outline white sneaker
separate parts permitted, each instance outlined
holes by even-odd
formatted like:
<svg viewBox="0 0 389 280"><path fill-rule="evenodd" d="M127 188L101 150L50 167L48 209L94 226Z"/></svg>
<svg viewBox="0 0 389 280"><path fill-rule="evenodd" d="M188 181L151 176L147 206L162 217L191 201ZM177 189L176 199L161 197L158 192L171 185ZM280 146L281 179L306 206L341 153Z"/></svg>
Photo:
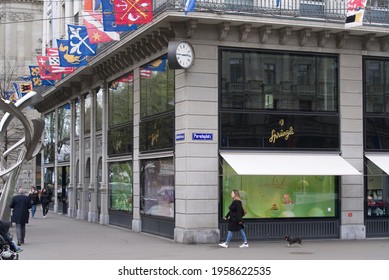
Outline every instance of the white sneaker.
<svg viewBox="0 0 389 280"><path fill-rule="evenodd" d="M224 243L221 243L218 245L224 248L228 248L228 243L227 245L224 241Z"/></svg>
<svg viewBox="0 0 389 280"><path fill-rule="evenodd" d="M47 216L43 216L44 220L46 217Z"/></svg>
<svg viewBox="0 0 389 280"><path fill-rule="evenodd" d="M243 243L243 244L238 247L240 248L248 248L249 247L248 243Z"/></svg>

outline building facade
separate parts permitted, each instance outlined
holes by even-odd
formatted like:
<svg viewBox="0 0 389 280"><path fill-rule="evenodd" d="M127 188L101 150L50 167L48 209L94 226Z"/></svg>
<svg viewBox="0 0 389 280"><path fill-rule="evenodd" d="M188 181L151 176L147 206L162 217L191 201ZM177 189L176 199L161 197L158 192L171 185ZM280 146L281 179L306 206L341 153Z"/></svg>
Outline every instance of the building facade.
<svg viewBox="0 0 389 280"><path fill-rule="evenodd" d="M246 214L248 239L278 239L287 233L312 238L362 239L375 236L388 236L389 214L386 209L389 201L387 166L387 89L389 82L389 61L388 4L377 1L366 9L364 26L345 30L346 3L339 1L281 1L284 6L276 7L276 1L235 2L225 1L218 2L198 1L195 11L185 15L183 2L155 1L153 22L139 26L138 30L122 33L120 42L102 45L97 56L89 58L88 65L68 75L53 88L43 93L44 100L34 107L45 116L46 126L44 138L45 148L42 154L42 185L55 187L56 198L53 210L77 219L119 226L170 238L182 243L202 243L217 242L225 237L228 225L222 220L228 210L231 190L240 189ZM190 68L177 67L173 45L181 41L189 42L196 57ZM72 18L77 18L82 8L66 1L59 7ZM46 14L55 14L46 7Z"/></svg>
<svg viewBox="0 0 389 280"><path fill-rule="evenodd" d="M22 81L21 77L30 75L29 65L37 65L36 56L41 54L42 46L42 16L43 0L11 0L9 1L1 1L0 6L0 93L15 91L13 83ZM32 185L40 185L41 179L41 175L40 159L33 159L23 164L16 187L23 187L27 189ZM18 121L14 120L10 125L5 136L0 145L0 149L5 149L12 146L24 136L24 132L22 126ZM35 118L41 115L36 111L29 108L23 111L30 119ZM7 156L7 162L10 163L17 161L17 153ZM1 187L4 182L0 182Z"/></svg>

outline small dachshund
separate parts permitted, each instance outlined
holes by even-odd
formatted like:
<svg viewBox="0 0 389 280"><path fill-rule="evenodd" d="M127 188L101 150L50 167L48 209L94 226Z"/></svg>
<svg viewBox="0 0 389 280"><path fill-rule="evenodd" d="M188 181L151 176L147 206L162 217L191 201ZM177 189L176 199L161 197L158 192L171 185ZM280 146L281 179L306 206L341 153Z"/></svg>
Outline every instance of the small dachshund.
<svg viewBox="0 0 389 280"><path fill-rule="evenodd" d="M299 244L301 248L303 245L302 239L297 237L292 237L289 235L285 235L284 239L287 243L289 248L289 246L292 246L293 248L294 244Z"/></svg>

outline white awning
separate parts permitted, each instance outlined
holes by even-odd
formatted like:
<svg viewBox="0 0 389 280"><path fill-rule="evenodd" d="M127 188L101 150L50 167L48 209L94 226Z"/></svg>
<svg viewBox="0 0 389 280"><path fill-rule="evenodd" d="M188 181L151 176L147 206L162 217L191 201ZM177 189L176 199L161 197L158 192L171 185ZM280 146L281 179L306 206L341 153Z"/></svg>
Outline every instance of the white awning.
<svg viewBox="0 0 389 280"><path fill-rule="evenodd" d="M220 152L221 155L235 171L238 175L360 175L362 174L338 154L332 154L292 153L252 153L230 152Z"/></svg>
<svg viewBox="0 0 389 280"><path fill-rule="evenodd" d="M366 157L375 164L387 174L389 174L389 154L365 154Z"/></svg>

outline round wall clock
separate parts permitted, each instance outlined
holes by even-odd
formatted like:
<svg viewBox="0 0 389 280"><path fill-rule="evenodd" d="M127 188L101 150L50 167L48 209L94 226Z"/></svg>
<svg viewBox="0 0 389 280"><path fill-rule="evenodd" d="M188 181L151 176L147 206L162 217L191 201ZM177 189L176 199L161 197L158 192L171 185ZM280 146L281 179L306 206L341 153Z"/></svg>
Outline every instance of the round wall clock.
<svg viewBox="0 0 389 280"><path fill-rule="evenodd" d="M195 55L193 47L189 42L185 41L180 41L176 42L174 41L170 41L168 47L168 58L169 68L172 69L186 69L190 68L193 64L194 63Z"/></svg>

